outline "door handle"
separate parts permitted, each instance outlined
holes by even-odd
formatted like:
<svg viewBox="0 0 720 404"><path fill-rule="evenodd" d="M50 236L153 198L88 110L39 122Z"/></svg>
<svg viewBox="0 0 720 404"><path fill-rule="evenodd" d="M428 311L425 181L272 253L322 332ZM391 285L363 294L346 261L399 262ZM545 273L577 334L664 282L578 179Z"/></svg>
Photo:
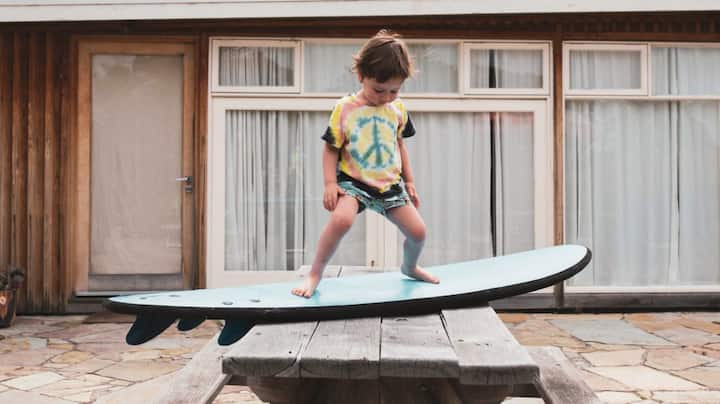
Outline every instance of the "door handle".
<svg viewBox="0 0 720 404"><path fill-rule="evenodd" d="M192 193L193 191L193 177L191 176L186 176L182 177L179 177L175 179L176 181L185 183L184 188L185 192L188 193Z"/></svg>

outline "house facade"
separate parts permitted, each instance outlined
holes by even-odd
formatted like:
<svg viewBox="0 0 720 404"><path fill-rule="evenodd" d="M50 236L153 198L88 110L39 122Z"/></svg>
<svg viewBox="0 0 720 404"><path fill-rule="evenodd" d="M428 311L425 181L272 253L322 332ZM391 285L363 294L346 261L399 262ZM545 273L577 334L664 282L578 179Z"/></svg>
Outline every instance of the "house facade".
<svg viewBox="0 0 720 404"><path fill-rule="evenodd" d="M145 291L235 286L310 264L319 232L328 215L322 208L321 137L336 99L359 88L350 68L351 58L363 41L383 27L395 30L406 38L419 71L401 91L419 134L407 142L429 235L421 262L430 265L487 257L564 243L586 244L593 251L593 263L576 277L555 288L497 302L506 308L646 308L717 307L720 297L720 10L709 1L669 2L577 2L561 7L551 0L508 6L499 2L453 1L92 1L39 0L0 6L0 269L12 263L28 269L19 311L26 313L61 313L93 309L104 296ZM401 258L401 235L378 215L361 214L331 263L339 265L397 266Z"/></svg>

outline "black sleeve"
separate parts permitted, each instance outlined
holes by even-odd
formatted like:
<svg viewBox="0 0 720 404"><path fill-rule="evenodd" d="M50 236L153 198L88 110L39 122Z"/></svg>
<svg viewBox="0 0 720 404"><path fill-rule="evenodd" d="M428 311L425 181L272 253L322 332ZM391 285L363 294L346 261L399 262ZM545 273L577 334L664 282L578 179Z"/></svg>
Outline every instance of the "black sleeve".
<svg viewBox="0 0 720 404"><path fill-rule="evenodd" d="M328 127L325 132L322 136L321 138L330 146L335 149L338 149L337 144L337 140L330 127L328 125Z"/></svg>
<svg viewBox="0 0 720 404"><path fill-rule="evenodd" d="M406 123L401 134L403 138L411 137L411 136L415 135L416 132L411 118L408 112L408 118Z"/></svg>

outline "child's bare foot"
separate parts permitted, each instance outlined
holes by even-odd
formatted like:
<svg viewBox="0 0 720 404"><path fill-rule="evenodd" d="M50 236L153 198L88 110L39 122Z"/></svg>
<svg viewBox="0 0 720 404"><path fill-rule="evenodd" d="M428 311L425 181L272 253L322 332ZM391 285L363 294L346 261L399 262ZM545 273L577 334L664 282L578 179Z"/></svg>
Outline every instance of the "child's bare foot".
<svg viewBox="0 0 720 404"><path fill-rule="evenodd" d="M292 294L302 297L309 298L314 294L315 290L321 279L321 276L319 275L308 274L307 278L301 286L292 289Z"/></svg>
<svg viewBox="0 0 720 404"><path fill-rule="evenodd" d="M429 272L425 271L422 267L418 266L417 265L413 271L403 271L404 274L414 279L435 284L439 284L441 280Z"/></svg>

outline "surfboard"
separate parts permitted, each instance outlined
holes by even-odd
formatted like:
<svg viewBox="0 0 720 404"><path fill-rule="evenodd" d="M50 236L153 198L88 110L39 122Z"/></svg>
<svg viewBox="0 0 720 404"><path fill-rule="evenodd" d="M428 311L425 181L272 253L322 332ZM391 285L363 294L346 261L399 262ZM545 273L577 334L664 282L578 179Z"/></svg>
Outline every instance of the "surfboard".
<svg viewBox="0 0 720 404"><path fill-rule="evenodd" d="M518 295L551 286L576 274L590 262L591 253L588 248L578 245L562 245L489 258L427 267L425 268L441 279L439 285L409 279L399 271L337 278L323 279L310 299L292 295L290 291L299 281L254 285L232 288L223 288L129 295L109 298L104 303L106 308L115 312L137 315L125 339L129 345L141 344L157 336L179 319L177 328L183 331L192 330L207 319L224 319L225 325L219 336L219 344L228 345L242 338L255 324L281 322L313 321L376 316L396 316L425 314L447 309L482 305L492 300Z"/></svg>

